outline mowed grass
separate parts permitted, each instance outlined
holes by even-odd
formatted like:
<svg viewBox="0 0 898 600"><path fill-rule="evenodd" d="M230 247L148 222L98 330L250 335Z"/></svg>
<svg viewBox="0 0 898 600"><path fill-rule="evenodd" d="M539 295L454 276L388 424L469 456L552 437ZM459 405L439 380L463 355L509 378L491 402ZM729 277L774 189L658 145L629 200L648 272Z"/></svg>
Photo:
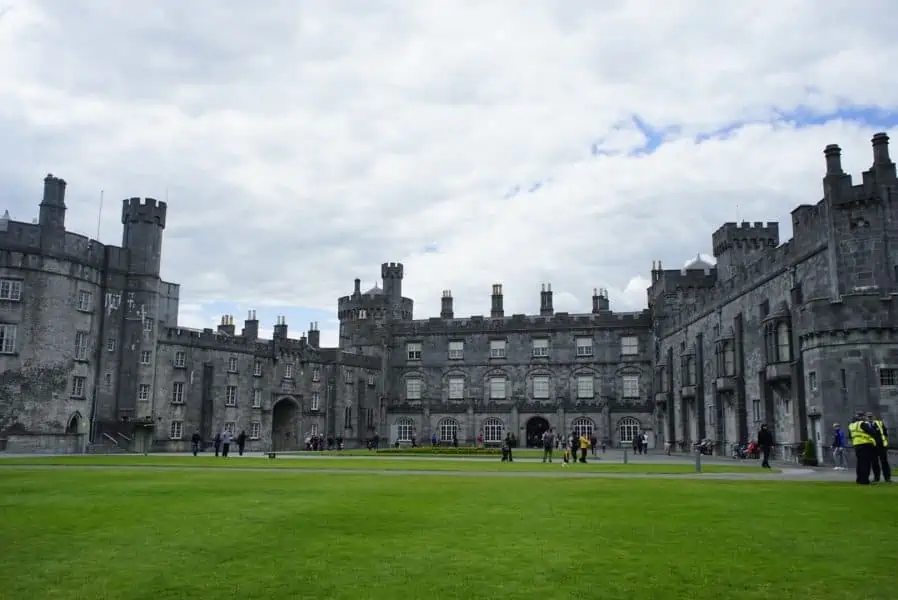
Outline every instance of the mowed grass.
<svg viewBox="0 0 898 600"><path fill-rule="evenodd" d="M217 458L212 456L116 455L74 455L0 459L0 470L4 465L67 466L133 466L156 467L247 468L268 468L308 470L422 471L479 471L558 472L562 469L560 459L552 463L532 462L501 463L498 458L488 461L463 457L451 457L446 459L395 457L345 457L337 456L306 458L289 458L283 457L272 460L266 458L242 457ZM628 463L593 460L585 464L572 464L567 469L567 473L590 472L676 474L696 473L694 464ZM777 472L737 463L729 464L707 464L702 466L702 471L708 473L766 473Z"/></svg>
<svg viewBox="0 0 898 600"><path fill-rule="evenodd" d="M898 487L816 483L526 478L418 477L259 471L24 469L0 469L0 537L3 541L0 587L4 599L117 599L140 600L313 598L378 600L548 598L738 600L849 599L889 596L895 585L893 557L898 549L898 521L884 517L894 512ZM866 527L862 515L880 515Z"/></svg>

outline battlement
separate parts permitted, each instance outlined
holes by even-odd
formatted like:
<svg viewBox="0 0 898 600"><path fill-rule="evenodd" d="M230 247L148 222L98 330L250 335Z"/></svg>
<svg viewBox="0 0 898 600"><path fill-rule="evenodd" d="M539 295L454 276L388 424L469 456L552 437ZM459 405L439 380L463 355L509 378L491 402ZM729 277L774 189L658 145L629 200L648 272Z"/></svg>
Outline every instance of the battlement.
<svg viewBox="0 0 898 600"><path fill-rule="evenodd" d="M262 356L289 355L303 358L317 350L310 346L304 337L299 339L260 340L250 339L207 328L202 330L183 327L165 328L159 342L194 347L199 347L228 352L251 354Z"/></svg>
<svg viewBox="0 0 898 600"><path fill-rule="evenodd" d="M122 215L122 224L137 223L143 223L154 224L164 229L166 225L167 204L163 201L158 201L152 198L132 198L123 200Z"/></svg>
<svg viewBox="0 0 898 600"><path fill-rule="evenodd" d="M404 268L402 263L388 262L390 263L382 263L381 268L381 275L383 279L402 279L404 275Z"/></svg>
<svg viewBox="0 0 898 600"><path fill-rule="evenodd" d="M49 173L44 179L44 190L41 205L45 205L65 207L65 193L67 185L66 181Z"/></svg>
<svg viewBox="0 0 898 600"><path fill-rule="evenodd" d="M651 313L647 310L637 312L617 313L608 312L581 314L557 313L552 316L544 316L517 314L501 318L490 318L480 315L457 319L446 319L436 318L422 319L395 324L393 334L405 336L452 335L462 336L477 334L546 333L565 330L588 329L637 329L648 328L651 324Z"/></svg>
<svg viewBox="0 0 898 600"><path fill-rule="evenodd" d="M392 306L390 297L383 294L362 294L358 296L343 296L338 299L338 319L343 320L360 320L360 311L364 311L365 319L381 320L385 318ZM402 297L399 303L399 311L412 314L414 303L413 299Z"/></svg>
<svg viewBox="0 0 898 600"><path fill-rule="evenodd" d="M828 298L812 300L806 303L798 314L798 322L796 328L802 341L816 336L840 334L854 330L862 330L871 334L898 331L898 297L892 295L884 296L876 292L844 294L840 299L835 301Z"/></svg>
<svg viewBox="0 0 898 600"><path fill-rule="evenodd" d="M779 243L779 222L756 222L752 223L748 222L727 222L714 232L712 238L713 252L716 259L732 248L740 248L761 249L767 247L776 247Z"/></svg>

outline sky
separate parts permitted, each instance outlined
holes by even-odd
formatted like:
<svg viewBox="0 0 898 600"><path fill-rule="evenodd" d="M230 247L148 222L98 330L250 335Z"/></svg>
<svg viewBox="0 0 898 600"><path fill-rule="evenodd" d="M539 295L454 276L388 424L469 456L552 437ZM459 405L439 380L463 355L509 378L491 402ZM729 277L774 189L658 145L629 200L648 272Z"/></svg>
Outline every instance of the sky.
<svg viewBox="0 0 898 600"><path fill-rule="evenodd" d="M121 244L121 199L137 196L168 200L162 277L181 284L181 326L214 327L226 313L239 324L254 308L265 335L282 314L295 338L317 321L325 345L337 344L336 299L351 292L356 276L365 290L379 282L381 262L405 264L404 294L415 299L415 318L438 316L442 289L452 290L457 315L489 314L491 285L503 283L506 313L538 313L540 284L552 283L556 311L589 312L593 288L607 288L614 311L644 309L652 260L677 269L698 253L709 254L712 231L727 221L780 221L782 241L790 238L789 213L797 204L819 202L826 144L841 144L845 169L856 176L872 164L871 135L898 125L898 89L892 79L898 59L898 7L893 0L757 0L749 2L614 0L270 0L258 6L239 0L159 0L139 3L108 0L0 0L0 208L23 222L35 218L46 173L67 179L67 228L95 238L110 244Z"/></svg>

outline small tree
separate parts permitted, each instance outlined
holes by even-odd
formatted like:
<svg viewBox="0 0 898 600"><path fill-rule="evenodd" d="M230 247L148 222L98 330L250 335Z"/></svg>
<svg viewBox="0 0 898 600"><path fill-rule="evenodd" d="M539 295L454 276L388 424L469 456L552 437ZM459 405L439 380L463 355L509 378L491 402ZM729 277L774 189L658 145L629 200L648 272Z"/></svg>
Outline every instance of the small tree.
<svg viewBox="0 0 898 600"><path fill-rule="evenodd" d="M816 449L812 440L807 440L804 444L803 452L800 459L801 464L808 466L818 466L818 462Z"/></svg>

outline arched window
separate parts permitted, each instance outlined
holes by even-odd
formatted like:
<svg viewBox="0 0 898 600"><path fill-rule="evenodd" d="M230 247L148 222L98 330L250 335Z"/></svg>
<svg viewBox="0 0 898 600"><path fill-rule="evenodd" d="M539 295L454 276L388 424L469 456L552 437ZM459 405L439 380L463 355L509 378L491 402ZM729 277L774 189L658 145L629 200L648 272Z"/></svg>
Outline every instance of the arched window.
<svg viewBox="0 0 898 600"><path fill-rule="evenodd" d="M503 439L504 429L504 425L502 421L496 418L488 418L483 423L482 428L485 443L500 443Z"/></svg>
<svg viewBox="0 0 898 600"><path fill-rule="evenodd" d="M410 442L415 432L415 424L413 419L405 417L396 420L397 432L397 440L401 442Z"/></svg>
<svg viewBox="0 0 898 600"><path fill-rule="evenodd" d="M636 419L632 417L624 417L619 421L618 425L620 440L623 443L632 443L634 439L638 436L642 428L640 422Z"/></svg>
<svg viewBox="0 0 898 600"><path fill-rule="evenodd" d="M791 361L791 334L788 322L780 322L776 328L776 340L777 358L779 362L787 362Z"/></svg>
<svg viewBox="0 0 898 600"><path fill-rule="evenodd" d="M451 442L458 437L459 424L454 418L443 418L439 424L439 438L441 442Z"/></svg>
<svg viewBox="0 0 898 600"><path fill-rule="evenodd" d="M592 420L585 417L581 417L574 420L572 424L572 430L579 436L584 435L588 437L592 437L595 428Z"/></svg>

